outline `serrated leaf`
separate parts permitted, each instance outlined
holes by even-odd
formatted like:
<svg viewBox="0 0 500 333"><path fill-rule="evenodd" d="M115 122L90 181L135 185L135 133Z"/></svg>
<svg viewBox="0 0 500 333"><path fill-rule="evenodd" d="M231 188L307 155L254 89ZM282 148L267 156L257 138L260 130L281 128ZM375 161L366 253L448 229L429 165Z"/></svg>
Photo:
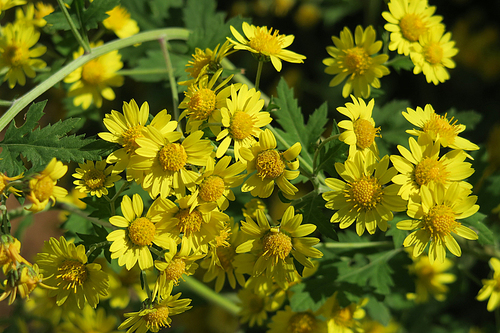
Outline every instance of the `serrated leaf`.
<svg viewBox="0 0 500 333"><path fill-rule="evenodd" d="M63 30L68 31L66 30L71 30L71 28L66 18L62 12L58 11L59 12L54 12L44 17L44 20L48 21L47 22L47 26L49 29L49 31ZM70 14L70 16L76 27L78 30L80 27L79 20L75 14Z"/></svg>
<svg viewBox="0 0 500 333"><path fill-rule="evenodd" d="M485 214L478 212L473 215L467 218L463 219L463 224L472 227L477 230L478 238L478 242L482 245L490 245L494 244L495 240L495 236L492 230L489 229L483 222L487 216Z"/></svg>
<svg viewBox="0 0 500 333"><path fill-rule="evenodd" d="M391 313L388 307L384 303L379 301L374 297L370 296L368 302L365 307L368 314L370 318L381 323L382 325L387 326L391 319Z"/></svg>
<svg viewBox="0 0 500 333"><path fill-rule="evenodd" d="M458 111L454 108L451 108L447 113L447 118L450 119L453 117L457 120L457 122L466 126L466 128L464 131L474 130L477 124L479 124L482 119L483 116L479 113L473 110L463 111Z"/></svg>
<svg viewBox="0 0 500 333"><path fill-rule="evenodd" d="M296 312L300 312L309 310L314 311L318 310L323 304L326 300L334 291L329 292L325 292L324 286L319 286L319 284L312 284L300 283L289 288L293 295L290 298L290 304L292 311Z"/></svg>
<svg viewBox="0 0 500 333"><path fill-rule="evenodd" d="M337 174L335 167L336 162L343 163L347 158L348 154L349 146L339 140L334 139L334 140L327 142L321 149L318 154L316 168L315 173L321 170L325 171L332 177ZM335 121L334 121L330 138L340 133L339 129Z"/></svg>
<svg viewBox="0 0 500 333"><path fill-rule="evenodd" d="M338 236L333 227L333 223L330 223L329 218L325 216L323 210L325 202L322 197L318 194L312 196L308 196L307 199L295 205L295 208L300 210L303 215L303 223L311 223L317 226L319 232L323 235L329 238L334 240L338 240Z"/></svg>
<svg viewBox="0 0 500 333"><path fill-rule="evenodd" d="M104 20L110 16L106 12L111 10L115 7L120 4L120 0L100 0L91 2L88 8L84 10L82 20L84 25L86 29L94 29L98 27L98 23Z"/></svg>

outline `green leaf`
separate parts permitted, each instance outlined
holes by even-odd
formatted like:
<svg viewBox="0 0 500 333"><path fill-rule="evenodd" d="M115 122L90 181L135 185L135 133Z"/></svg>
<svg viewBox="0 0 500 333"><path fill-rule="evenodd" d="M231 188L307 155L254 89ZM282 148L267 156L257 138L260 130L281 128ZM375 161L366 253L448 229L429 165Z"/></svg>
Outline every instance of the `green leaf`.
<svg viewBox="0 0 500 333"><path fill-rule="evenodd" d="M478 242L482 245L490 245L494 244L495 238L493 231L488 228L483 222L487 216L485 214L478 212L473 215L467 218L463 219L463 224L472 227L477 230L478 238Z"/></svg>
<svg viewBox="0 0 500 333"><path fill-rule="evenodd" d="M103 226L92 224L93 232L89 234L85 234L77 233L77 235L83 242L87 251L95 244L105 242L107 242L107 235L110 233ZM93 262L100 254L104 249L105 257L110 259L110 255L111 255L109 250L110 244L99 248L95 250L90 254L88 258L89 262Z"/></svg>
<svg viewBox="0 0 500 333"><path fill-rule="evenodd" d="M402 245L405 238L407 237L408 233L407 231L398 229L395 225L400 221L408 218L401 214L398 214L394 216L393 220L389 221L388 222L389 226L387 232L386 231L386 236L392 236L395 248L400 248Z"/></svg>
<svg viewBox="0 0 500 333"><path fill-rule="evenodd" d="M458 111L454 108L451 108L447 113L447 117L448 119L455 118L459 124L462 124L466 126L465 132L466 131L473 130L475 129L477 124L479 124L482 119L482 115L479 113L473 110L463 111Z"/></svg>
<svg viewBox="0 0 500 333"><path fill-rule="evenodd" d="M414 65L409 56L396 56L396 57L392 59L387 63L391 66L399 73L401 69L402 70L412 71L414 67Z"/></svg>
<svg viewBox="0 0 500 333"><path fill-rule="evenodd" d="M313 171L316 173L322 170L326 171L331 177L337 174L335 167L336 162L343 163L347 158L348 154L349 146L337 139L327 142L320 150L318 154L317 161L316 170ZM332 131L330 137L340 134L339 128L334 120Z"/></svg>
<svg viewBox="0 0 500 333"><path fill-rule="evenodd" d="M59 12L54 12L44 17L44 18L47 22L47 26L49 30L49 32L52 32L58 30L70 30L71 28L66 18L62 12L58 11ZM79 30L80 26L77 16L74 14L70 14L70 16L76 27Z"/></svg>
<svg viewBox="0 0 500 333"><path fill-rule="evenodd" d="M405 100L394 100L381 106L375 105L373 112L373 118L377 127L381 127L381 138L376 138L376 142L378 146L381 156L389 154L394 145L398 145L408 146L408 135L405 135L405 131L412 128L412 125L406 120L402 114L410 105L409 101Z"/></svg>
<svg viewBox="0 0 500 333"><path fill-rule="evenodd" d="M85 11L84 9L82 20L84 25L86 29L94 29L98 27L98 23L104 20L110 16L106 12L111 10L115 7L120 4L120 0L97 0L90 3L89 7Z"/></svg>
<svg viewBox="0 0 500 333"><path fill-rule="evenodd" d="M318 231L324 236L334 240L338 240L337 234L334 229L332 223L330 223L329 218L325 215L324 210L324 206L325 202L319 193L314 195L309 196L299 203L295 204L295 208L299 210L303 215L303 223L311 223L317 226ZM311 194L315 194L312 191Z"/></svg>
<svg viewBox="0 0 500 333"><path fill-rule="evenodd" d="M290 298L290 304L292 311L296 312L300 312L309 310L314 311L318 310L324 303L329 296L334 293L333 289L329 294L325 295L325 289L317 284L312 284L300 283L289 288L293 295Z"/></svg>
<svg viewBox="0 0 500 333"><path fill-rule="evenodd" d="M389 309L384 303L379 301L374 297L370 296L368 302L365 307L368 314L370 318L381 323L382 325L387 326L391 319L391 314Z"/></svg>

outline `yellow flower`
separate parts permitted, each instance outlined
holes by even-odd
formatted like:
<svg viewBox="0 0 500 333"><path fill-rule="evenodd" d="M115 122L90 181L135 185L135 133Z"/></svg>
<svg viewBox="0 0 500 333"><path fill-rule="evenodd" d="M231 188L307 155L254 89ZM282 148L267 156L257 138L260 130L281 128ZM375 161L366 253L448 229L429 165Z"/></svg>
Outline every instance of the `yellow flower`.
<svg viewBox="0 0 500 333"><path fill-rule="evenodd" d="M374 105L374 99L371 99L367 106L363 99L359 98L356 99L353 95L350 96L354 103L346 103L344 107L338 107L337 111L350 118L350 120L343 120L338 123L339 127L346 130L339 136L339 140L349 145L349 157L353 157L358 152L363 153L363 157L369 149L377 156L379 156L378 148L375 142L375 137L380 137L380 128L375 128L375 123L372 117L372 112Z"/></svg>
<svg viewBox="0 0 500 333"><path fill-rule="evenodd" d="M330 82L329 86L333 87L339 84L349 76L342 90L342 96L346 98L354 91L354 96L366 98L370 97L370 86L376 88L380 88L380 83L379 78L390 73L389 69L383 65L388 59L388 55L384 54L372 56L380 50L382 46L382 41L375 41L376 35L375 31L371 25L364 32L362 26L357 26L355 30L354 40L350 30L346 26L340 34L340 39L332 35L332 40L335 46L329 46L325 49L332 58L327 58L323 60L323 64L327 66L324 72L335 76Z"/></svg>
<svg viewBox="0 0 500 333"><path fill-rule="evenodd" d="M191 299L186 299L178 300L182 293L179 293L173 296L170 295L162 301L153 303L151 307L145 308L138 312L126 313L124 316L128 318L117 328L121 330L128 328L127 333L131 333L135 332L140 333L145 333L149 330L152 332L157 332L164 327L170 327L172 320L170 317L184 312L193 307L188 305L191 303Z"/></svg>
<svg viewBox="0 0 500 333"><path fill-rule="evenodd" d="M240 154L243 159L247 161L247 175L255 171L257 172L248 178L242 186L242 192L250 192L254 196L265 198L269 197L273 193L275 182L285 196L293 196L299 190L288 181L298 177L300 173L297 169L299 168L299 162L297 158L301 150L301 146L299 142L295 143L294 145L283 152L276 151L277 143L275 137L269 129L266 129L260 133L259 142L255 144L250 148L242 147L240 150Z"/></svg>
<svg viewBox="0 0 500 333"><path fill-rule="evenodd" d="M83 164L79 163L80 168L76 168L76 172L72 176L77 179L73 182L80 192L89 193L100 198L103 195L108 195L108 187L113 187L115 182L122 178L118 175L113 173L113 166L106 167L106 161L96 161L94 166L94 161L87 161Z"/></svg>
<svg viewBox="0 0 500 333"><path fill-rule="evenodd" d="M0 0L0 14L4 11L13 7L16 6L22 5L26 3L26 0Z"/></svg>
<svg viewBox="0 0 500 333"><path fill-rule="evenodd" d="M466 129L466 126L462 124L457 124L457 120L453 121L453 117L448 120L447 115L442 116L435 113L433 107L428 103L423 110L420 106L415 110L407 107L407 112L402 113L405 118L412 124L418 127L418 129L408 130L407 133L417 136L427 135L434 141L438 142L444 147L448 147L453 149L472 150L476 150L480 148L477 145L464 138L457 136Z"/></svg>
<svg viewBox="0 0 500 333"><path fill-rule="evenodd" d="M352 303L346 307L342 308L337 299L337 290L323 305L318 312L321 315L326 318L326 322L328 329L328 333L359 333L363 332L360 321L365 317L365 311L362 307L366 305L369 299L363 299L358 303Z"/></svg>
<svg viewBox="0 0 500 333"><path fill-rule="evenodd" d="M293 312L290 306L286 305L284 310L279 311L270 319L272 320L268 325L269 330L266 333L327 333L327 327L325 322L317 317L317 314L309 310L300 312Z"/></svg>
<svg viewBox="0 0 500 333"><path fill-rule="evenodd" d="M326 208L338 210L331 218L331 223L339 223L341 229L345 229L356 221L356 231L359 236L363 234L366 228L370 234L374 234L377 227L383 231L387 231L387 222L393 219L393 211L404 211L407 203L398 196L399 185L385 185L398 173L393 167L389 168L389 156L384 156L379 162L371 152L364 157L360 154L356 154L353 159L346 160L344 164L336 163L335 167L338 173L345 181L334 178L326 178L326 185L334 191L324 192L322 197L327 201Z"/></svg>
<svg viewBox="0 0 500 333"><path fill-rule="evenodd" d="M110 16L106 18L103 22L104 26L108 29L113 31L119 38L124 38L129 37L138 33L139 32L139 28L136 21L132 19L130 14L127 9L119 5L111 10L105 13Z"/></svg>
<svg viewBox="0 0 500 333"><path fill-rule="evenodd" d="M108 277L106 273L102 271L101 265L94 263L88 263L84 245L75 246L75 243L68 243L65 238L61 236L59 240L51 237L49 241L45 241L42 252L37 254L36 259L41 271L48 277L45 282L54 289L49 292L49 297L57 296L56 304L60 306L66 303L71 309L77 306L80 310L83 309L86 302L95 309L99 301L99 296L104 296L107 294L108 282Z"/></svg>
<svg viewBox="0 0 500 333"><path fill-rule="evenodd" d="M160 231L157 224L162 220L164 212L162 205L162 200L160 197L152 203L145 216L142 216L144 207L143 201L139 194L134 194L131 201L129 196L125 195L122 200L121 205L122 216L117 215L113 216L109 219L110 223L120 229L112 231L107 237L108 241L112 242L110 248L112 260L118 258L118 264L121 266L125 265L128 271L138 262L142 271L153 267L153 259L149 247L154 244L162 248L171 250L172 244L168 235Z"/></svg>
<svg viewBox="0 0 500 333"><path fill-rule="evenodd" d="M57 198L60 199L67 195L67 190L56 185L58 180L66 174L68 167L62 164L62 162L56 160L54 157L44 170L40 173L35 175L29 181L29 185L30 193L25 197L33 203L31 207L26 210L37 212L43 210L48 203L49 199L52 199L54 205Z"/></svg>
<svg viewBox="0 0 500 333"><path fill-rule="evenodd" d="M228 40L234 45L234 49L239 50L247 50L255 54L259 61L271 61L275 69L280 72L282 68L282 60L293 63L303 63L303 61L306 57L297 53L285 49L293 43L295 37L292 35L280 35L278 30L269 29L265 26L259 28L244 21L242 27L245 37L243 37L232 25L230 28L233 35L236 41L228 37Z"/></svg>
<svg viewBox="0 0 500 333"><path fill-rule="evenodd" d="M41 2L35 3L37 4L29 3L24 7L24 11L20 8L16 8L16 23L23 24L27 26L34 26L40 28L45 26L46 22L43 18L54 11L53 5L49 4L45 4Z"/></svg>
<svg viewBox="0 0 500 333"><path fill-rule="evenodd" d="M23 177L23 173L17 176L11 177L7 177L4 173L0 172L0 195L2 195L7 198L10 194L10 193L14 193L14 194L19 196L22 191L14 187L15 185L9 183L20 179ZM8 192L9 193L5 193L6 187Z"/></svg>
<svg viewBox="0 0 500 333"><path fill-rule="evenodd" d="M264 100L260 99L261 93L254 88L250 89L244 83L238 92L235 85L231 85L231 98L227 100L227 107L222 107L221 112L221 119L216 119L221 121L225 129L218 134L216 140L218 141L222 140L216 152L216 157L219 158L225 154L231 143L234 139L234 155L237 162L240 158L239 151L241 147L249 147L256 142L255 137L259 135L262 127L268 124L272 121L269 112L261 112L264 105Z"/></svg>
<svg viewBox="0 0 500 333"><path fill-rule="evenodd" d="M452 261L446 258L443 263L437 262L431 264L428 256L423 255L417 258L412 258L414 262L409 267L409 273L416 276L416 281L415 279L416 289L415 293L407 294L408 299L413 299L417 303L426 303L429 299L429 294L439 301L444 301L448 292L447 284L453 283L456 279L455 275L447 272L453 265Z"/></svg>
<svg viewBox="0 0 500 333"><path fill-rule="evenodd" d="M48 287L42 283L44 277L39 273L39 269L36 264L32 266L28 263L22 263L15 268L7 272L3 288L4 292L0 296L0 301L2 301L8 297L10 298L8 304L11 305L15 300L18 292L21 298L29 298L30 293L39 285L44 287Z"/></svg>
<svg viewBox="0 0 500 333"><path fill-rule="evenodd" d="M268 278L273 277L281 288L286 289L287 285L295 279L295 266L292 258L294 258L305 267L311 268L315 267L309 258L320 258L323 256L322 252L312 247L319 242L319 239L314 237L304 237L315 231L316 226L312 224L301 224L303 218L301 214L294 215L294 206L289 206L283 214L280 225L271 227L263 211L257 210L257 223L247 217L246 222L242 220L242 225L241 229L244 233L249 235L250 239L239 245L236 250L237 253L255 252L258 256L253 269L252 276L259 276L265 272Z"/></svg>
<svg viewBox="0 0 500 333"><path fill-rule="evenodd" d="M18 264L24 263L29 265L30 263L23 258L20 254L21 243L17 239L12 236L8 234L4 234L0 236L0 265L1 266L5 276L10 269L16 269Z"/></svg>
<svg viewBox="0 0 500 333"><path fill-rule="evenodd" d="M496 258L492 257L489 261L489 265L493 271L493 279L483 279L482 282L483 286L478 293L477 298L479 301L483 301L489 298L487 305L487 310L491 312L500 306L500 260Z"/></svg>
<svg viewBox="0 0 500 333"><path fill-rule="evenodd" d="M280 307L276 307L276 303L274 302L273 298L266 295L257 294L247 288L238 290L238 297L241 302L241 309L239 314L241 323L248 323L249 326L252 327L256 324L259 326L263 326L266 319L267 321L267 312L271 312L276 310Z"/></svg>
<svg viewBox="0 0 500 333"><path fill-rule="evenodd" d="M419 43L413 46L413 50L410 54L411 59L415 66L413 70L414 74L418 74L422 72L426 76L426 80L429 84L431 82L436 85L449 79L449 75L446 68L455 68L455 63L451 58L458 53L458 49L454 47L456 42L451 41L451 33L449 32L445 34L443 25L438 25L428 30L430 31L420 36Z"/></svg>
<svg viewBox="0 0 500 333"><path fill-rule="evenodd" d="M90 305L86 305L81 312L70 312L64 317L64 321L56 326L56 333L90 333L94 332L105 333L120 333L116 330L117 326L117 318L111 315L107 315L105 310L101 308L94 310Z"/></svg>
<svg viewBox="0 0 500 333"><path fill-rule="evenodd" d="M45 68L46 64L42 59L34 59L46 53L46 47L42 46L31 48L38 42L40 35L32 26L28 27L20 24L12 24L10 23L2 28L2 37L0 37L0 70L7 70L3 81L9 81L9 87L12 88L18 83L23 86L26 84L26 76L33 79L36 75L35 70Z"/></svg>
<svg viewBox="0 0 500 333"><path fill-rule="evenodd" d="M388 4L389 12L383 12L382 15L387 22L384 27L390 33L390 39L389 50L393 51L396 50L400 54L409 55L414 45L418 44L420 36L426 33L430 27L437 25L442 20L442 16L433 16L436 6L428 6L427 0L391 0Z"/></svg>
<svg viewBox="0 0 500 333"><path fill-rule="evenodd" d="M257 210L261 210L265 212L267 212L267 208L265 202L257 198L253 198L248 202L244 204L244 208L242 208L242 213L245 218L249 217L253 219L254 221L256 218L256 212Z"/></svg>
<svg viewBox="0 0 500 333"><path fill-rule="evenodd" d="M446 188L453 182L461 181L472 175L475 170L471 168L471 164L464 161L468 155L462 150L452 150L439 158L440 147L438 143L433 143L420 138L418 142L413 138L409 138L410 151L401 145L396 146L402 156L392 155L390 158L394 166L399 173L392 178L393 183L401 185L398 193L404 200L408 200L414 195L419 195L421 187L428 184L433 183ZM471 185L465 182L459 182L462 187L470 189Z"/></svg>
<svg viewBox="0 0 500 333"><path fill-rule="evenodd" d="M43 319L55 326L61 321L62 314L67 312L67 308L61 307L56 304L56 297L49 297L49 288L35 288L30 295L30 301L25 303L24 305L26 312L33 316Z"/></svg>
<svg viewBox="0 0 500 333"><path fill-rule="evenodd" d="M406 237L403 243L405 247L413 246L413 256L418 257L430 242L429 251L429 259L431 264L437 259L440 263L444 262L446 254L446 248L457 257L461 257L461 250L459 245L452 235L452 233L470 240L476 240L478 237L476 233L469 228L464 226L457 220L469 217L476 213L480 207L474 203L477 201L477 196L469 196L470 190L460 187L459 183L455 182L450 185L448 189L444 190L440 187L435 187L422 186L421 191L422 203L409 202L407 213L413 220L405 220L397 223L397 228L403 230L416 230Z"/></svg>
<svg viewBox="0 0 500 333"><path fill-rule="evenodd" d="M121 56L116 49L95 59L91 60L68 75L64 80L65 83L71 83L68 93L68 97L75 97L73 101L75 106L82 106L83 109L88 109L93 102L99 109L102 105L102 98L109 100L115 100L115 94L111 87L118 87L122 86L124 82L124 78L116 72L122 68L123 64L121 60ZM84 54L83 46L78 51L73 53L73 58L76 59ZM103 45L102 41L94 43L90 43L90 47L93 48Z"/></svg>

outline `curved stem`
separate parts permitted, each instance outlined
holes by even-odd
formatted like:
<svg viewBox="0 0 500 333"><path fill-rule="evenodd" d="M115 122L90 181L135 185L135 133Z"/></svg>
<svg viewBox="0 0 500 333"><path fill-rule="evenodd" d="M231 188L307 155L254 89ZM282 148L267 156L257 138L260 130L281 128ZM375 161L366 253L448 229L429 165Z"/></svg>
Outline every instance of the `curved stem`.
<svg viewBox="0 0 500 333"><path fill-rule="evenodd" d="M336 139L341 135L339 134L337 134L329 137L321 142L320 144L315 151L313 158L313 172L315 172L316 168L316 163L318 155L320 151L327 143Z"/></svg>
<svg viewBox="0 0 500 333"><path fill-rule="evenodd" d="M78 30L66 8L64 2L61 0L57 0L58 3L60 8L68 23L73 34L77 40L84 50L86 54L90 53L91 51L89 44L85 42Z"/></svg>
<svg viewBox="0 0 500 333"><path fill-rule="evenodd" d="M93 252L97 249L101 247L103 247L112 243L111 241L104 241L102 242L93 244L86 253L87 258L92 252Z"/></svg>
<svg viewBox="0 0 500 333"><path fill-rule="evenodd" d="M263 61L259 61L258 63L257 74L256 73L255 88L256 90L260 90L259 89L260 80L263 66Z"/></svg>
<svg viewBox="0 0 500 333"><path fill-rule="evenodd" d="M136 44L163 38L166 40L179 39L186 40L189 35L189 30L182 28L167 28L163 29L153 30L140 33L127 38L112 41L96 48L92 49L92 53L84 55L74 60L62 68L42 83L37 86L20 98L14 101L12 105L0 119L0 131L4 129L11 120L25 107L50 88L62 80L73 71L87 63L87 62L112 51Z"/></svg>
<svg viewBox="0 0 500 333"><path fill-rule="evenodd" d="M184 276L184 284L190 289L208 301L215 304L223 308L230 313L236 316L240 313L240 307L228 299L217 293L213 290L204 284L193 277L189 276Z"/></svg>
<svg viewBox="0 0 500 333"><path fill-rule="evenodd" d="M179 112L178 108L179 100L177 87L177 83L173 72L173 68L170 56L168 51L166 38L161 37L163 38L159 38L159 41L161 48L166 64L170 83L173 103L173 110L174 120L177 121L177 130L180 131Z"/></svg>

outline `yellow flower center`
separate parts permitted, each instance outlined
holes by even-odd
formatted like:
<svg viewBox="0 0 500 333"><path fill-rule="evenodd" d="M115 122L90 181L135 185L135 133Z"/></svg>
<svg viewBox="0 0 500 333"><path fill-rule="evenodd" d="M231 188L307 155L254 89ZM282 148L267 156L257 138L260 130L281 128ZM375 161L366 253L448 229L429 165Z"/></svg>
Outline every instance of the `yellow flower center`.
<svg viewBox="0 0 500 333"><path fill-rule="evenodd" d="M53 193L54 184L55 182L48 176L43 176L42 178L38 180L34 186L33 191L35 197L41 202L48 200Z"/></svg>
<svg viewBox="0 0 500 333"><path fill-rule="evenodd" d="M235 252L234 248L230 247L217 247L216 249L216 253L220 263L222 267L225 271L230 271L233 267L232 263L236 253Z"/></svg>
<svg viewBox="0 0 500 333"><path fill-rule="evenodd" d="M142 246L148 246L152 245L152 241L154 240L156 232L156 228L154 224L151 220L145 217L139 217L130 224L128 228L128 235L130 239L135 245Z"/></svg>
<svg viewBox="0 0 500 333"><path fill-rule="evenodd" d="M352 308L353 307L350 306L340 309L334 318L335 321L339 326L349 328L353 326L353 313Z"/></svg>
<svg viewBox="0 0 500 333"><path fill-rule="evenodd" d="M433 65L441 63L441 62L443 58L443 50L442 46L438 43L430 43L429 45L424 48L424 57L427 62Z"/></svg>
<svg viewBox="0 0 500 333"><path fill-rule="evenodd" d="M222 196L225 189L225 185L224 181L221 177L216 175L213 175L206 178L200 185L199 194L202 200L209 202L212 202L217 200Z"/></svg>
<svg viewBox="0 0 500 333"><path fill-rule="evenodd" d="M6 63L9 67L14 68L21 66L27 63L29 59L29 49L21 45L14 44L7 46L5 50L3 55Z"/></svg>
<svg viewBox="0 0 500 333"><path fill-rule="evenodd" d="M285 164L283 161L279 152L275 150L268 150L258 153L256 160L256 164L257 176L263 179L275 179L282 175L285 169Z"/></svg>
<svg viewBox="0 0 500 333"><path fill-rule="evenodd" d="M369 176L363 176L362 178L352 183L350 189L347 190L348 192L346 196L351 198L349 200L353 201L354 207L358 209L370 210L375 208L381 201L383 196L383 190L377 179L373 177Z"/></svg>
<svg viewBox="0 0 500 333"><path fill-rule="evenodd" d="M181 233L184 233L185 236L188 236L193 233L200 231L203 220L202 214L197 210L193 210L190 214L189 209L182 209L175 215L179 220L177 225Z"/></svg>
<svg viewBox="0 0 500 333"><path fill-rule="evenodd" d="M193 61L189 62L188 65L192 65L192 68L185 69L188 73L189 72L191 77L196 78L198 77L203 68L211 62L211 54L208 54L201 50L197 48L194 55L193 56Z"/></svg>
<svg viewBox="0 0 500 333"><path fill-rule="evenodd" d="M126 130L122 135L123 144L121 145L124 147L128 154L135 152L135 150L140 147L139 146L136 142L137 137L138 138L143 137L142 130L145 127L142 125L136 125Z"/></svg>
<svg viewBox="0 0 500 333"><path fill-rule="evenodd" d="M236 111L231 119L230 123L229 132L233 138L238 140L242 140L246 138L252 134L254 125L254 121L251 116L246 113L242 111Z"/></svg>
<svg viewBox="0 0 500 333"><path fill-rule="evenodd" d="M365 119L358 119L353 122L353 130L356 136L356 144L358 148L363 149L370 147L374 142L375 136L379 136L380 128L375 128L371 122Z"/></svg>
<svg viewBox="0 0 500 333"><path fill-rule="evenodd" d="M225 227L224 229L220 230L219 235L218 234L215 238L216 242L216 247L226 247L230 246L230 243L228 241L229 237L230 239L231 232L229 227Z"/></svg>
<svg viewBox="0 0 500 333"><path fill-rule="evenodd" d="M311 313L307 312L301 312L295 314L289 319L288 324L287 331L291 333L311 333L315 332L316 326L316 319Z"/></svg>
<svg viewBox="0 0 500 333"><path fill-rule="evenodd" d="M94 168L86 172L83 177L83 180L85 184L89 189L94 190L99 189L103 187L105 183L105 175L103 171Z"/></svg>
<svg viewBox="0 0 500 333"><path fill-rule="evenodd" d="M443 116L433 113L431 119L425 123L422 129L425 133L431 134L434 138L439 135L439 137L444 139L448 145L453 143L457 135L457 120L453 121L453 117L449 120L446 118L447 114Z"/></svg>
<svg viewBox="0 0 500 333"><path fill-rule="evenodd" d="M96 86L103 82L104 78L105 68L101 62L96 59L94 59L83 65L82 74L82 80L86 83L90 85Z"/></svg>
<svg viewBox="0 0 500 333"><path fill-rule="evenodd" d="M406 14L400 21L399 25L403 36L405 38L411 42L417 42L420 36L427 31L426 25L422 20L419 15L413 14Z"/></svg>
<svg viewBox="0 0 500 333"><path fill-rule="evenodd" d="M258 295L252 294L247 303L249 312L253 314L257 314L262 312L264 310L265 304L264 299Z"/></svg>
<svg viewBox="0 0 500 333"><path fill-rule="evenodd" d="M421 186L429 184L432 181L443 184L448 178L448 173L443 163L434 158L426 157L420 162L416 166L414 172L416 183Z"/></svg>
<svg viewBox="0 0 500 333"><path fill-rule="evenodd" d="M268 32L266 27L256 27L254 31L254 37L249 40L248 45L253 49L263 54L268 55L278 55L281 51L281 42L279 39L279 30L272 31L272 27Z"/></svg>
<svg viewBox="0 0 500 333"><path fill-rule="evenodd" d="M177 143L170 143L160 149L159 154L159 161L161 166L164 171L168 171L175 172L181 170L185 165L187 161L187 154L184 148L181 144Z"/></svg>
<svg viewBox="0 0 500 333"><path fill-rule="evenodd" d="M191 98L188 104L189 109L190 113L190 117L197 120L204 120L208 118L215 110L216 106L216 96L213 90L204 88L195 92Z"/></svg>
<svg viewBox="0 0 500 333"><path fill-rule="evenodd" d="M166 319L169 317L169 310L167 306L159 306L153 309L157 311L152 311L142 317L146 324L146 328L154 332L158 332L160 328L167 326L170 327Z"/></svg>
<svg viewBox="0 0 500 333"><path fill-rule="evenodd" d="M455 221L455 214L450 206L442 205L436 205L430 209L428 213L424 215L423 220L425 224L425 228L431 232L431 236L434 237L437 235L447 235L455 230L461 223Z"/></svg>
<svg viewBox="0 0 500 333"><path fill-rule="evenodd" d="M283 260L288 257L292 249L291 237L281 232L277 232L269 231L263 238L263 247L264 255L271 256L276 258L276 260L281 259Z"/></svg>
<svg viewBox="0 0 500 333"><path fill-rule="evenodd" d="M348 71L357 75L364 75L367 70L371 67L372 63L372 58L368 54L364 48L360 47L356 47L346 50L345 53L346 53L344 62L346 67L350 70Z"/></svg>
<svg viewBox="0 0 500 333"><path fill-rule="evenodd" d="M177 282L186 271L185 272L186 265L184 260L177 258L173 260L172 260L167 267L164 272L166 279L172 281Z"/></svg>
<svg viewBox="0 0 500 333"><path fill-rule="evenodd" d="M116 6L111 10L105 13L109 15L104 21L108 28L114 30L118 30L122 29L129 19L130 21L130 13L124 8L120 6Z"/></svg>
<svg viewBox="0 0 500 333"><path fill-rule="evenodd" d="M66 289L76 289L76 287L81 286L86 281L88 276L88 272L85 264L75 260L64 260L58 268L58 274L56 277L64 280ZM58 285L59 285L63 282L59 282Z"/></svg>

